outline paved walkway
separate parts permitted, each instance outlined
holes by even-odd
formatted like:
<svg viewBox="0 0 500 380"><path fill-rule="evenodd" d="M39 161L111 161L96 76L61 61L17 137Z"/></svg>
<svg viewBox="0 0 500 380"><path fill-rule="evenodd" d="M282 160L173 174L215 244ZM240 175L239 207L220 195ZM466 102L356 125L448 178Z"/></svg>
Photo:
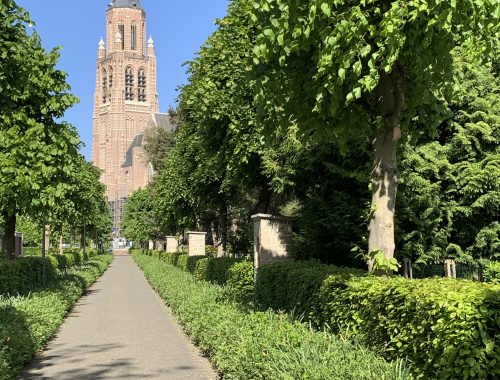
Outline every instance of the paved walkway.
<svg viewBox="0 0 500 380"><path fill-rule="evenodd" d="M62 379L66 380L91 379L163 379L170 380L213 379L217 378L207 359L202 357L183 332L159 297L155 294L130 256L115 256L114 261L106 273L88 292L80 301L61 328L56 337L21 377L21 379Z"/></svg>

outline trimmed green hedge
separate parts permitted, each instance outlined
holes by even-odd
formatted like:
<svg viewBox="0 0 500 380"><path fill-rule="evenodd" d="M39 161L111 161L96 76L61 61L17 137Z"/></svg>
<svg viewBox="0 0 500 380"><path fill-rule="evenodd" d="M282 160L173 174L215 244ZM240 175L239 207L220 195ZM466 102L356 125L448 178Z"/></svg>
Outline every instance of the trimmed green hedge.
<svg viewBox="0 0 500 380"><path fill-rule="evenodd" d="M440 379L487 379L500 378L500 286L476 283L464 280L438 279L408 280L400 277L386 278L368 276L358 271L313 263L278 263L260 267L257 275L256 300L259 306L293 313L303 318L317 328L328 327L335 332L340 332L382 351L389 358L407 357L420 375Z"/></svg>
<svg viewBox="0 0 500 380"><path fill-rule="evenodd" d="M0 294L21 294L26 293L35 288L42 286L42 267L45 262L46 281L51 281L55 279L58 274L67 270L73 267L82 265L85 259L83 254L79 252L75 252L62 255L53 255L47 256L44 260L40 257L23 257L11 259L3 258L0 259ZM93 256L94 252L86 257Z"/></svg>
<svg viewBox="0 0 500 380"><path fill-rule="evenodd" d="M412 379L401 363L388 363L371 351L351 344L324 332L313 332L307 325L291 321L285 316L267 312L247 312L224 297L228 290L214 284L197 280L191 275L146 255L133 254L133 256L152 286L172 309L194 341L211 359L214 365L225 379L249 380L268 379L307 379L311 380L338 379L346 380L399 379ZM237 263L231 270L239 266L247 270L248 266Z"/></svg>
<svg viewBox="0 0 500 380"><path fill-rule="evenodd" d="M80 297L86 288L94 282L105 270L112 260L112 255L101 255L93 259L79 268L73 268L50 283L46 288L35 291L26 296L6 297L0 295L0 380L10 380L15 379L17 374L30 359L43 348L45 344L59 327L70 308Z"/></svg>

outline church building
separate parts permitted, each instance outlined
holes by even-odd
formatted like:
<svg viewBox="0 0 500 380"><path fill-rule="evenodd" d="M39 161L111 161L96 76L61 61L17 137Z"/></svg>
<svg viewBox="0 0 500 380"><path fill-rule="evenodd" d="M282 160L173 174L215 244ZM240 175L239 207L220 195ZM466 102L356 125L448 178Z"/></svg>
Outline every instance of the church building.
<svg viewBox="0 0 500 380"><path fill-rule="evenodd" d="M93 122L93 142L92 157L94 165L103 170L101 181L106 185L108 199L112 210L114 237L119 237L124 205L128 197L136 190L147 186L151 173L151 166L147 161L143 148L143 137L145 129L157 121L166 119L159 111L156 77L156 61L154 45L151 37L147 41L146 26L146 14L139 0L113 0L108 6L106 14L106 43L101 39L98 50Z"/></svg>

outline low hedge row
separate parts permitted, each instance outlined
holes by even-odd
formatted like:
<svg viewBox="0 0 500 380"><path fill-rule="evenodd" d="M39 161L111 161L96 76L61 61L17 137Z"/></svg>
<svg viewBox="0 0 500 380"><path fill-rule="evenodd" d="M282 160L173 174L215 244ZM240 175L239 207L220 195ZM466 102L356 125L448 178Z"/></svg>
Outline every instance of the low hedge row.
<svg viewBox="0 0 500 380"><path fill-rule="evenodd" d="M185 253L168 253L160 251L146 250L132 250L132 253L140 254L155 257L166 263L177 267L194 275L197 279L206 281L221 285L230 285L233 289L238 300L248 304L253 298L253 286L254 282L253 263L239 259L226 257L217 258L204 256L189 256Z"/></svg>
<svg viewBox="0 0 500 380"><path fill-rule="evenodd" d="M291 312L303 318L317 328L327 327L336 332L341 332L351 338L355 337L370 346L380 350L389 358L408 358L419 375L439 379L487 379L500 378L500 286L476 283L470 281L437 278L418 280L408 280L400 277L386 278L368 276L358 271L313 263L276 263L259 268L255 292L257 304L262 307Z"/></svg>
<svg viewBox="0 0 500 380"><path fill-rule="evenodd" d="M49 255L44 259L32 256L16 258L0 258L0 294L23 294L43 285L42 282L42 269L45 263L46 281L51 281L55 279L57 275L75 266L79 266L83 264L85 260L95 256L96 252L91 250L84 254L78 251L76 251L62 255Z"/></svg>
<svg viewBox="0 0 500 380"><path fill-rule="evenodd" d="M28 361L38 352L43 349L44 345L56 331L59 327L68 311L79 298L87 287L94 282L105 270L112 260L112 255L101 255L92 259L81 267L71 269L44 288L33 292L25 296L8 297L0 296L0 380L8 380L15 379L17 374Z"/></svg>
<svg viewBox="0 0 500 380"><path fill-rule="evenodd" d="M412 377L400 363L388 363L371 351L351 344L324 332L314 332L306 325L296 322L292 322L284 315L278 315L271 312L246 312L223 296L229 291L218 285L196 280L193 276L147 255L134 254L133 257L152 286L171 308L197 345L208 355L224 379L252 380L257 379L307 379L311 380L338 379L348 380L379 379L411 379Z"/></svg>

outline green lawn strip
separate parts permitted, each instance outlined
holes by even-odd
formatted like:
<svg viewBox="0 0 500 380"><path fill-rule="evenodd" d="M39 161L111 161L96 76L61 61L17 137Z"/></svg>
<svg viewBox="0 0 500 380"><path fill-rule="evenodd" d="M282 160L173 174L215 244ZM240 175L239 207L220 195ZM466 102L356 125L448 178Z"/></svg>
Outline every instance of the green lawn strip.
<svg viewBox="0 0 500 380"><path fill-rule="evenodd" d="M312 331L307 325L292 321L287 316L266 312L244 311L227 296L229 290L217 285L195 279L192 275L150 256L134 254L133 257L152 286L171 308L192 339L210 358L212 362L224 379L311 379L340 379L344 380L381 379L411 379L407 369L402 366L401 362L389 363L371 351L354 345L330 334Z"/></svg>
<svg viewBox="0 0 500 380"><path fill-rule="evenodd" d="M81 266L70 269L63 275L53 281L46 287L35 291L27 295L11 297L0 296L0 380L15 379L18 373L28 361L32 359L37 352L41 351L46 343L53 335L62 323L68 312L87 288L99 278L112 261L112 255L101 255L93 258Z"/></svg>

